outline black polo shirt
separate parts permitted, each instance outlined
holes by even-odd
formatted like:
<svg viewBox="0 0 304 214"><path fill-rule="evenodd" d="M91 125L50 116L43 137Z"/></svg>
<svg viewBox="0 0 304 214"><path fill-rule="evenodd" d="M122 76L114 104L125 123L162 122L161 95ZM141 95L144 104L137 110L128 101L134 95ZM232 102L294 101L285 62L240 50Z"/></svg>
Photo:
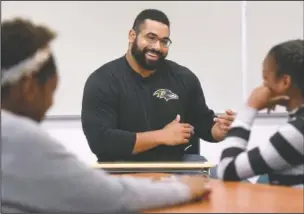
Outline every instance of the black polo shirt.
<svg viewBox="0 0 304 214"><path fill-rule="evenodd" d="M133 148L136 141L136 133L161 129L167 124L174 120L178 113L181 117L181 122L189 123L195 127L195 137L189 142L198 142L194 139L201 138L207 141L214 141L211 134L211 129L214 123L214 112L207 107L202 89L198 78L189 69L167 59L151 76L144 78L134 71L129 65L124 56L103 65L90 75L85 84L82 103L82 110L81 117L83 130L92 151L97 157L99 161L180 161L184 154L184 150L189 144L174 146L166 146L162 145L142 153L136 154L132 154Z"/></svg>

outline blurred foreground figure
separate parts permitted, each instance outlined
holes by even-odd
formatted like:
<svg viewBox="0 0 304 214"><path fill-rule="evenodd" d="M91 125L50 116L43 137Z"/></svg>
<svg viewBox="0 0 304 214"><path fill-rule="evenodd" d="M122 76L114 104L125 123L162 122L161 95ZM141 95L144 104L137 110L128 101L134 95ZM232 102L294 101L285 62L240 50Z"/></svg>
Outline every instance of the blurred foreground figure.
<svg viewBox="0 0 304 214"><path fill-rule="evenodd" d="M263 85L253 90L243 110L239 112L226 138L223 143L227 147L222 151L221 160L218 169L218 176L225 180L240 180L263 174L269 174L269 182L274 185L295 186L303 186L304 182L304 40L290 40L278 44L271 48L263 63ZM285 106L289 114L289 121L265 142L258 142L257 147L247 150L247 146L253 121L259 110L266 109L270 111L274 109L276 105Z"/></svg>
<svg viewBox="0 0 304 214"><path fill-rule="evenodd" d="M20 19L1 22L1 101L2 165L1 169L2 181L1 186L2 190L1 195L2 212L37 213L69 212L74 213L92 213L128 211L136 211L187 202L198 198L209 192L205 187L205 179L201 177L180 177L180 179L169 181L153 181L149 179L138 179L130 177L114 177L101 170L95 170L80 161L72 154L67 151L64 146L52 139L39 125L52 103L54 94L58 81L56 64L49 44L56 36L48 27L35 25L29 21Z"/></svg>

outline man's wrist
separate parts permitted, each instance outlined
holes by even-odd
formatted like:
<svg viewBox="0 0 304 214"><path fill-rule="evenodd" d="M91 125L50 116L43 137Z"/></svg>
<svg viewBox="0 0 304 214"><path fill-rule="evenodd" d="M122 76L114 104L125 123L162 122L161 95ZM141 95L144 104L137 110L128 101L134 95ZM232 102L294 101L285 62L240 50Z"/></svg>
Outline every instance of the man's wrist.
<svg viewBox="0 0 304 214"><path fill-rule="evenodd" d="M148 132L136 133L136 141L135 145L133 149L133 154L144 152L153 148L157 146L162 144L163 140L162 141L163 137L162 131L146 131Z"/></svg>
<svg viewBox="0 0 304 214"><path fill-rule="evenodd" d="M225 137L220 138L218 135L219 135L217 131L216 123L212 126L211 132L212 138L216 141L214 142L219 142Z"/></svg>
<svg viewBox="0 0 304 214"><path fill-rule="evenodd" d="M154 141L155 144L160 145L164 144L163 130L161 128L160 130L152 131L151 133L153 137Z"/></svg>

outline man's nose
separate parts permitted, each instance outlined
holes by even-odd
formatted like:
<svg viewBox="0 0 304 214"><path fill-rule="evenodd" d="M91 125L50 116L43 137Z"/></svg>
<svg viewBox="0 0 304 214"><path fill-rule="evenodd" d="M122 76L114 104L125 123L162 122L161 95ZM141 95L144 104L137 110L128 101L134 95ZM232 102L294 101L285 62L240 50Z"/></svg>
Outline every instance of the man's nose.
<svg viewBox="0 0 304 214"><path fill-rule="evenodd" d="M159 40L157 41L156 42L152 44L152 48L156 50L156 51L160 51L161 49L161 45Z"/></svg>

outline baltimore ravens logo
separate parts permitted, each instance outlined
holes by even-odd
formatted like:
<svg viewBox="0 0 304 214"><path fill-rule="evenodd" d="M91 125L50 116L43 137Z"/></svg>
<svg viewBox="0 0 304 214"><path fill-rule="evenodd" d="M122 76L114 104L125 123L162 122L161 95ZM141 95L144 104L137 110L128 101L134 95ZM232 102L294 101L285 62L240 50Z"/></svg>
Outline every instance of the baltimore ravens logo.
<svg viewBox="0 0 304 214"><path fill-rule="evenodd" d="M153 96L155 96L160 99L163 99L167 101L174 99L178 99L179 98L178 95L174 94L171 90L165 89L160 89L156 90L153 94Z"/></svg>

